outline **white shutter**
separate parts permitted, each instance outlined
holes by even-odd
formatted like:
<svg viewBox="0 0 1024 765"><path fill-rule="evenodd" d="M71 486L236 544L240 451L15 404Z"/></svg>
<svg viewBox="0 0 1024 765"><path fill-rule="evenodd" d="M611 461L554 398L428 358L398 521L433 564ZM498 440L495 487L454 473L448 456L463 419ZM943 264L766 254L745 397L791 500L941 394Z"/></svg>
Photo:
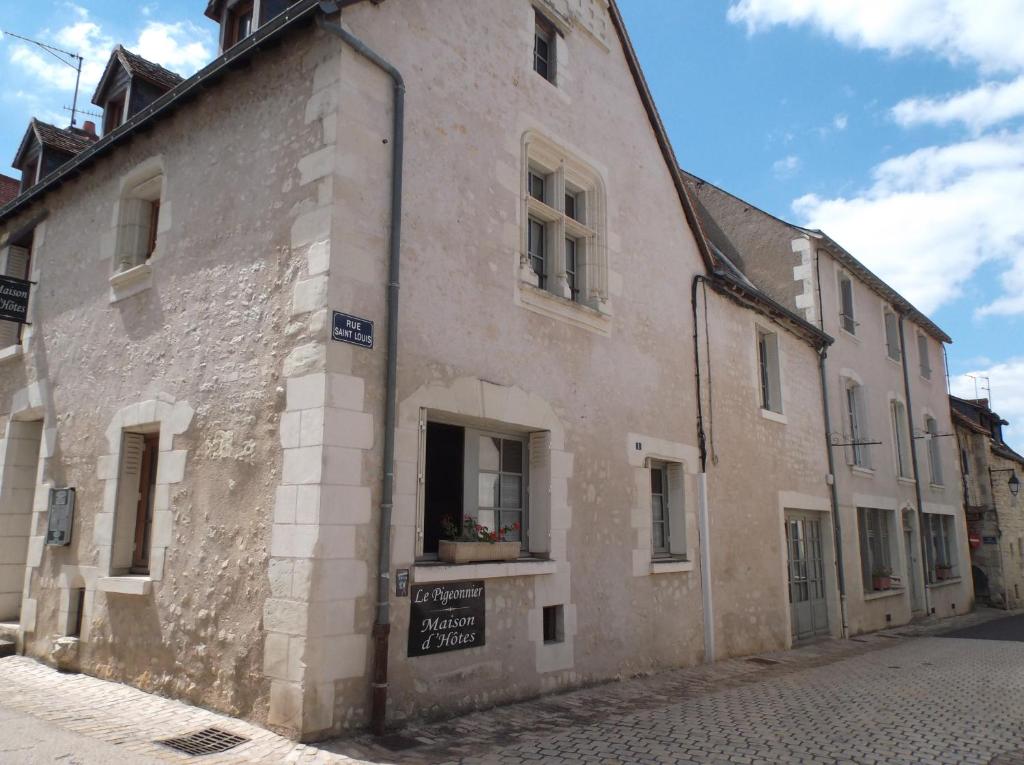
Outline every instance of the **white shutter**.
<svg viewBox="0 0 1024 765"><path fill-rule="evenodd" d="M668 463L666 472L667 476L667 488L669 503L669 549L672 554L684 556L688 554L685 503L685 472L681 463Z"/></svg>
<svg viewBox="0 0 1024 765"><path fill-rule="evenodd" d="M528 459L529 469L528 484L527 527L529 552L534 553L550 553L551 506L550 485L551 487L550 431L538 431L530 434L528 444Z"/></svg>
<svg viewBox="0 0 1024 765"><path fill-rule="evenodd" d="M112 561L112 567L114 571L130 569L134 550L136 517L140 493L142 460L145 447L145 439L143 435L134 433L124 433L118 481Z"/></svg>
<svg viewBox="0 0 1024 765"><path fill-rule="evenodd" d="M29 252L27 248L12 246L7 248L3 274L21 279L27 279ZM20 341L20 325L16 322L0 320L0 349L15 345Z"/></svg>

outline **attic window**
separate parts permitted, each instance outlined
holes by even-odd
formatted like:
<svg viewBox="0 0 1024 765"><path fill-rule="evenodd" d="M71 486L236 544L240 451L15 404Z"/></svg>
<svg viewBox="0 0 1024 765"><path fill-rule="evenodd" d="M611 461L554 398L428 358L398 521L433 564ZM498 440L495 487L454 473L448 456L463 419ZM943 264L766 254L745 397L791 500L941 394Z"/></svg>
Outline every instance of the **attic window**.
<svg viewBox="0 0 1024 765"><path fill-rule="evenodd" d="M226 50L250 36L253 30L254 9L252 0L241 0L227 11L225 21L224 40L223 49Z"/></svg>
<svg viewBox="0 0 1024 765"><path fill-rule="evenodd" d="M557 32L555 26L538 11L535 11L535 18L533 67L535 71L551 83L555 83L556 67L556 46Z"/></svg>
<svg viewBox="0 0 1024 765"><path fill-rule="evenodd" d="M104 107L103 134L107 135L121 125L124 120L126 93L121 92L109 100Z"/></svg>

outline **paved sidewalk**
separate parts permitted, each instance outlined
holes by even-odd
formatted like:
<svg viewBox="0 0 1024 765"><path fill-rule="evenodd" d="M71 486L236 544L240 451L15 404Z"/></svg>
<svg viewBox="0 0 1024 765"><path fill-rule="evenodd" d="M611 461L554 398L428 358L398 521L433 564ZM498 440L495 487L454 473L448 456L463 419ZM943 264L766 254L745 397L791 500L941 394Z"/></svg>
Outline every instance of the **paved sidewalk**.
<svg viewBox="0 0 1024 765"><path fill-rule="evenodd" d="M413 724L381 741L365 735L312 746L297 744L251 724L87 676L62 674L24 657L0 658L0 711L10 720L30 718L52 724L59 749L67 750L68 736L80 735L83 745L62 763L110 763L113 748L119 765L149 762L240 763L448 763L514 765L530 762L581 762L620 765L648 763L961 763L972 765L1024 765L1024 643L991 640L935 639L929 635L980 624L1011 614L984 610L958 619L912 625L847 641L824 641L786 652L674 671L537 699L441 722ZM250 740L224 754L196 758L177 753L154 742L214 726ZM0 759L5 763L49 762L34 736L21 734L0 717Z"/></svg>

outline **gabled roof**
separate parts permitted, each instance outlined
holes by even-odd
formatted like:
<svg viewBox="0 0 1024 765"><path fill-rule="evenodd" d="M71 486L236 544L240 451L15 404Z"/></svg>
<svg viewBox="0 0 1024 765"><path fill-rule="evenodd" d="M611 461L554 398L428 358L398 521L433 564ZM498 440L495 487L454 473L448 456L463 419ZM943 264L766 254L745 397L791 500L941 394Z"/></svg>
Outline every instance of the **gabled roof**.
<svg viewBox="0 0 1024 765"><path fill-rule="evenodd" d="M63 129L33 118L32 119L11 166L19 167L33 140L42 146L51 148L72 155L78 154L95 142L96 138L85 132L74 128Z"/></svg>
<svg viewBox="0 0 1024 765"><path fill-rule="evenodd" d="M685 171L682 171L688 186L697 189L703 184L715 189L724 195L777 223L790 229L795 233L815 240L852 274L862 281L873 291L889 303L900 313L906 316L938 341L951 344L952 340L946 333L902 296L823 231L804 227L786 221L727 191L716 185ZM705 214L704 227L713 231L717 227L710 221L714 220L701 205L699 209Z"/></svg>
<svg viewBox="0 0 1024 765"><path fill-rule="evenodd" d="M205 16L219 23L221 19L221 10L223 6L224 0L208 0L207 7L204 13Z"/></svg>
<svg viewBox="0 0 1024 765"><path fill-rule="evenodd" d="M117 66L124 68L130 77L142 79L156 86L165 92L172 89L184 80L181 76L126 49L119 44L112 52L92 99L92 103L103 107L102 97Z"/></svg>
<svg viewBox="0 0 1024 765"><path fill-rule="evenodd" d="M17 196L20 191L20 181L14 178L0 174L0 206L5 204Z"/></svg>

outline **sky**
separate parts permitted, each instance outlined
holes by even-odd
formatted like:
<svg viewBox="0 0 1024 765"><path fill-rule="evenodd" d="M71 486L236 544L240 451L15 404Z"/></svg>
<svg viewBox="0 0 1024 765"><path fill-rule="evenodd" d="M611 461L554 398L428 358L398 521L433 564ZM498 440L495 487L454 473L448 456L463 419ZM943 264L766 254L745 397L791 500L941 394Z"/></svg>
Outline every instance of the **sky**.
<svg viewBox="0 0 1024 765"><path fill-rule="evenodd" d="M1024 0L618 0L679 161L688 170L792 223L821 228L923 311L955 340L948 350L951 391L961 396L990 395L995 409L1018 427L1006 430L1007 441L1024 452L1024 349L1008 342L1024 330L1024 34ZM80 100L86 107L113 45L118 43L187 77L215 55L215 25L203 16L204 0L159 0L146 4L124 0L19 0L0 3L0 29L39 39L85 56ZM31 115L66 126L74 85L74 70L15 38L0 38L0 172L6 172Z"/></svg>

